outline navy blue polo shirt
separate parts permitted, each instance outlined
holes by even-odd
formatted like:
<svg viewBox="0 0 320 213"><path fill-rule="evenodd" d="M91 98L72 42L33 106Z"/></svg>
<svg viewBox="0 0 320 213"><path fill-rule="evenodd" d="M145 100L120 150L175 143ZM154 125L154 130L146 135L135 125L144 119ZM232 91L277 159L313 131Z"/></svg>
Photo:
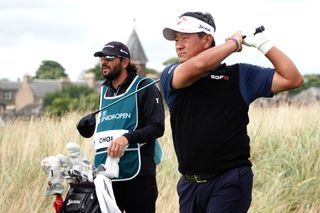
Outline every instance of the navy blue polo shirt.
<svg viewBox="0 0 320 213"><path fill-rule="evenodd" d="M229 66L222 64L217 69L210 72L202 78L186 88L175 90L171 89L171 80L174 72L177 65L170 65L166 67L162 73L160 83L164 98L168 105L170 112L170 119L175 150L179 165L179 171L183 174L219 174L229 169L239 166L251 165L250 158L249 136L247 134L247 125L249 122L248 114L249 104L259 97L272 97L271 87L274 74L274 69L261 67L248 64L236 64Z"/></svg>

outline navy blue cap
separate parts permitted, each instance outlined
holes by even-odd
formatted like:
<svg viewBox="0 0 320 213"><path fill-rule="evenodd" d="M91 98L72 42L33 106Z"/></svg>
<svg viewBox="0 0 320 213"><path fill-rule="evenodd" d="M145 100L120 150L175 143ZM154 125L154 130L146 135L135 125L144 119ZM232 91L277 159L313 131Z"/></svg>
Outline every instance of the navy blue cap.
<svg viewBox="0 0 320 213"><path fill-rule="evenodd" d="M120 56L124 58L129 58L130 60L130 53L128 47L124 44L120 42L116 41L113 41L108 43L103 47L102 51L99 51L95 53L94 54L95 57L112 56Z"/></svg>

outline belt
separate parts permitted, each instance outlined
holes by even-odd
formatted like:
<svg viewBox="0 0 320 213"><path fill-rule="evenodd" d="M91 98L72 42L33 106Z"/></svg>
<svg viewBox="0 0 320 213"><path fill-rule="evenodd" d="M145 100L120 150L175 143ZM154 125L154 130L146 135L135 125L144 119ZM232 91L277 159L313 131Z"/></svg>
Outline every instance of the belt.
<svg viewBox="0 0 320 213"><path fill-rule="evenodd" d="M218 175L194 175L184 174L186 175L182 175L189 181L200 183L202 183L206 182L211 179L217 176Z"/></svg>

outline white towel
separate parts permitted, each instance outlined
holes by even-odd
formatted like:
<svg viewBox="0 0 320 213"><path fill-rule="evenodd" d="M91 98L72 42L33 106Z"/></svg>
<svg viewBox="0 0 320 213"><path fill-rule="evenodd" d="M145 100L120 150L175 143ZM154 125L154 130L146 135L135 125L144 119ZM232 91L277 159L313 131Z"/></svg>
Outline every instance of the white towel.
<svg viewBox="0 0 320 213"><path fill-rule="evenodd" d="M106 171L105 172L105 176L109 178L117 178L119 175L119 167L118 162L119 164L120 158L118 157L114 158L110 157L107 157L107 159L105 163L104 167Z"/></svg>
<svg viewBox="0 0 320 213"><path fill-rule="evenodd" d="M110 179L101 174L97 174L96 178L94 180L95 187L96 191L96 193L99 203L100 208L102 213L121 213L121 212L116 203L112 187L112 183Z"/></svg>

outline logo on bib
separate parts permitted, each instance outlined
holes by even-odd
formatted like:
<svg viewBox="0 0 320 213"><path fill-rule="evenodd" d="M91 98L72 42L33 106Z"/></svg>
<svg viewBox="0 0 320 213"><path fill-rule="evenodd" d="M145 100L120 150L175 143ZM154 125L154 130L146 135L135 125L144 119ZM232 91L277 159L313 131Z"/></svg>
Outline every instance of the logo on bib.
<svg viewBox="0 0 320 213"><path fill-rule="evenodd" d="M131 117L131 113L114 113L116 114L106 115L108 114L103 114L100 119L100 122L113 120L124 119L130 119Z"/></svg>

